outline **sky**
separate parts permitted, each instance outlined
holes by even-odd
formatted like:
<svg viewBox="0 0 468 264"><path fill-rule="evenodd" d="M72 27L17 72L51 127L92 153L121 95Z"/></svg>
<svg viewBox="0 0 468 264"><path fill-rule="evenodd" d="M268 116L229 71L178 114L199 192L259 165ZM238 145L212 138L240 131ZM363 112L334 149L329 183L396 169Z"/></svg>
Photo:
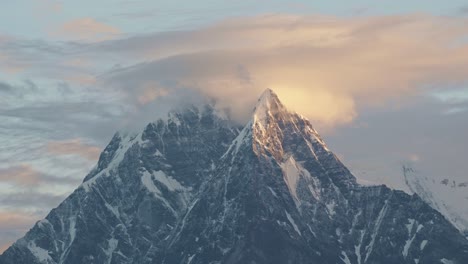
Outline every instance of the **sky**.
<svg viewBox="0 0 468 264"><path fill-rule="evenodd" d="M245 122L258 95L267 88L273 89L290 109L309 118L331 148L364 184L383 183L403 190L401 166L409 163L420 172L436 180L449 179L468 182L468 140L468 5L462 1L417 0L409 1L291 1L269 0L219 1L102 0L98 1L18 0L3 2L0 11L0 252L17 239L74 190L97 161L100 152L117 130L138 129L164 115L171 108L208 98L215 99L219 108L231 110L233 120L241 124Z"/></svg>

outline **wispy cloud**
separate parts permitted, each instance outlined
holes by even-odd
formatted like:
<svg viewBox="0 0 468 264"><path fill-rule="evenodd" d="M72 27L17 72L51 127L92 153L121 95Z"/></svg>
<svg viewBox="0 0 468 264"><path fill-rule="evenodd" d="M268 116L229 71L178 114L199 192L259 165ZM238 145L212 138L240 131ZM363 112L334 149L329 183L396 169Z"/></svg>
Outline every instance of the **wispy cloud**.
<svg viewBox="0 0 468 264"><path fill-rule="evenodd" d="M20 165L22 166L17 166L4 169L0 169L0 182L7 182L17 184L22 186L27 185L25 186L30 186L37 185L39 181L39 174L37 171L33 170L31 166L27 165Z"/></svg>
<svg viewBox="0 0 468 264"><path fill-rule="evenodd" d="M143 19L154 18L162 13L161 10L157 9L153 9L151 10L145 10L130 12L126 12L115 14L114 16L121 18L130 19L128 20L133 20L137 19L138 20Z"/></svg>
<svg viewBox="0 0 468 264"><path fill-rule="evenodd" d="M117 37L121 32L118 28L98 21L93 18L89 17L85 17L69 21L60 26L59 28L52 32L52 34L61 37L72 40L91 41L93 42L100 41Z"/></svg>
<svg viewBox="0 0 468 264"><path fill-rule="evenodd" d="M0 169L0 183L9 183L17 186L18 187L37 187L42 184L69 184L74 185L80 181L80 179L76 178L60 177L43 173L35 169L32 165L28 164L23 164L19 165ZM3 203L4 206L7 203Z"/></svg>
<svg viewBox="0 0 468 264"><path fill-rule="evenodd" d="M77 155L90 160L96 161L102 149L99 147L82 142L82 139L78 138L69 140L63 141L56 141L48 142L47 147L47 151L52 154L59 155Z"/></svg>

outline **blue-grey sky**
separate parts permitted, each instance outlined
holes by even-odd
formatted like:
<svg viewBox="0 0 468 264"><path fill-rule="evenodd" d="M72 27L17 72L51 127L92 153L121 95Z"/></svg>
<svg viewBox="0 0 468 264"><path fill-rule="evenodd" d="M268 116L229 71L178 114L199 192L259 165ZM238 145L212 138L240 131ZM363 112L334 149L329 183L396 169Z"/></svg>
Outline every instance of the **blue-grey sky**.
<svg viewBox="0 0 468 264"><path fill-rule="evenodd" d="M254 100L266 87L275 90L287 106L311 119L331 147L363 182L380 183L403 189L400 172L401 164L411 162L423 173L437 180L447 178L468 181L466 157L468 128L468 6L464 1L415 0L411 1L300 1L266 0L225 1L85 0L79 1L53 0L4 1L0 9L0 249L18 238L77 187L95 163L100 152L116 130L138 128L162 115L169 109L184 103L193 103L190 98L210 97L216 99L220 107L231 109L236 122L246 122Z"/></svg>

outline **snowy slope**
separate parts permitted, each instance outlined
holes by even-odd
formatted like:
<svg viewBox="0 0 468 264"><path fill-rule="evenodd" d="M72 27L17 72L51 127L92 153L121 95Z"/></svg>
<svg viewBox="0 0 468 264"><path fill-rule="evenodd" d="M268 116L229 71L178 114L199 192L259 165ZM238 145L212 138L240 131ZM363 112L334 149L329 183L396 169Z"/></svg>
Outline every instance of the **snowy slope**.
<svg viewBox="0 0 468 264"><path fill-rule="evenodd" d="M429 178L421 173L417 172L414 168L408 167L404 167L404 174L406 182L411 191L417 194L432 207L440 212L456 227L468 237L468 179L462 182L450 179L437 180Z"/></svg>

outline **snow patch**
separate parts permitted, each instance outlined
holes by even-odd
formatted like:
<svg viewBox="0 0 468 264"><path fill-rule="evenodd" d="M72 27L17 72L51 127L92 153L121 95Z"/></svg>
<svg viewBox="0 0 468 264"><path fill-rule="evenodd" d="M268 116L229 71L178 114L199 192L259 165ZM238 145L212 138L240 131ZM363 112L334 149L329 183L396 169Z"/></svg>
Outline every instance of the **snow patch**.
<svg viewBox="0 0 468 264"><path fill-rule="evenodd" d="M385 201L385 204L381 210L377 218L374 228L373 233L371 237L371 241L369 245L366 248L367 251L366 256L364 262L367 262L368 259L373 250L373 247L379 231L380 229L381 224L386 213L388 206L388 201L389 200Z"/></svg>
<svg viewBox="0 0 468 264"><path fill-rule="evenodd" d="M302 236L302 235L298 227L291 216L286 210L285 213L289 222L290 222L294 229L298 234Z"/></svg>
<svg viewBox="0 0 468 264"><path fill-rule="evenodd" d="M428 240L424 240L421 242L420 249L422 252L426 246L428 242Z"/></svg>
<svg viewBox="0 0 468 264"><path fill-rule="evenodd" d="M171 176L167 176L164 172L160 171L157 171L153 173L153 174L156 180L160 182L165 185L168 189L168 190L172 191L181 190L185 190L185 188L176 180L172 177Z"/></svg>
<svg viewBox="0 0 468 264"><path fill-rule="evenodd" d="M414 234L411 237L411 232L413 229L415 221L414 219L410 219L410 223L406 225L408 230L408 238L403 249L402 253L405 258L408 256L408 253L411 246L418 233L424 226L420 224L418 226ZM421 248L423 245L424 244L421 244ZM427 244L427 240L425 240L426 242ZM425 241L421 242L424 243L424 242ZM421 250L423 249L422 247Z"/></svg>
<svg viewBox="0 0 468 264"><path fill-rule="evenodd" d="M89 192L96 181L100 177L104 175L110 175L110 172L116 170L124 158L126 153L134 144L138 144L143 145L146 141L142 141L142 134L141 133L137 134L133 134L119 135L121 139L118 148L115 153L111 161L106 168L105 168L93 177L87 181L82 183L80 187L83 187L86 192Z"/></svg>
<svg viewBox="0 0 468 264"><path fill-rule="evenodd" d="M415 238L415 234L411 239L408 239L405 243L405 245L402 252L403 256L406 258L408 254L409 250L409 249L411 246Z"/></svg>
<svg viewBox="0 0 468 264"><path fill-rule="evenodd" d="M242 130L229 147L227 151L223 154L222 159L230 153L233 152L232 155L234 160L235 154L237 154L239 150L239 149L242 145L242 144L248 140L248 137L251 133L251 129L253 125L252 121L250 121Z"/></svg>
<svg viewBox="0 0 468 264"><path fill-rule="evenodd" d="M280 164L281 167L283 171L283 178L290 192L293 196L298 202L300 201L297 194L297 185L301 177L302 171L304 170L300 165L296 163L295 159L291 156L284 163Z"/></svg>
<svg viewBox="0 0 468 264"><path fill-rule="evenodd" d="M272 194L276 197L277 197L277 195L275 191L270 187L268 187L268 188Z"/></svg>
<svg viewBox="0 0 468 264"><path fill-rule="evenodd" d="M330 216L334 216L336 213L335 211L336 203L333 199L331 203L326 203L326 207L328 212Z"/></svg>
<svg viewBox="0 0 468 264"><path fill-rule="evenodd" d="M447 264L456 264L454 261L443 258L444 259L439 260L442 262L440 263Z"/></svg>
<svg viewBox="0 0 468 264"><path fill-rule="evenodd" d="M154 156L159 157L163 157L163 155L157 148L154 154Z"/></svg>
<svg viewBox="0 0 468 264"><path fill-rule="evenodd" d="M69 221L70 221L69 225L69 229L70 245L71 245L75 239L76 235L76 219L75 217L71 217Z"/></svg>
<svg viewBox="0 0 468 264"><path fill-rule="evenodd" d="M346 253L347 252L342 251L341 253L342 255L341 259L343 260L345 264L352 264L349 258Z"/></svg>
<svg viewBox="0 0 468 264"><path fill-rule="evenodd" d="M310 184L308 186L309 190L314 198L317 200L320 200L320 194L321 196L320 189L316 188Z"/></svg>
<svg viewBox="0 0 468 264"><path fill-rule="evenodd" d="M38 247L35 243L35 241L33 241L28 244L28 248L30 251L36 258L38 260L42 263L52 263L53 259L50 256L48 251L42 248Z"/></svg>
<svg viewBox="0 0 468 264"><path fill-rule="evenodd" d="M358 264L361 264L362 262L361 249L365 233L365 231L364 230L360 230L361 234L360 238L359 245L356 245L355 248L355 253L357 257ZM362 213L361 211L360 213Z"/></svg>
<svg viewBox="0 0 468 264"><path fill-rule="evenodd" d="M152 177L153 175L148 172L149 171L144 171L142 177L141 175L141 180L142 184L146 187L146 189L158 197L161 197L161 193L160 191L154 183Z"/></svg>
<svg viewBox="0 0 468 264"><path fill-rule="evenodd" d="M417 228L417 231L415 232L419 232L424 226L420 224L419 224Z"/></svg>
<svg viewBox="0 0 468 264"><path fill-rule="evenodd" d="M415 221L414 219L409 219L409 224L406 224L407 230L408 230L408 234L411 235L411 232L414 225Z"/></svg>
<svg viewBox="0 0 468 264"><path fill-rule="evenodd" d="M107 256L108 256L107 260L107 264L110 264L112 261L112 255L117 247L118 245L118 240L114 238L112 238L108 240L108 246L107 250L104 251Z"/></svg>

